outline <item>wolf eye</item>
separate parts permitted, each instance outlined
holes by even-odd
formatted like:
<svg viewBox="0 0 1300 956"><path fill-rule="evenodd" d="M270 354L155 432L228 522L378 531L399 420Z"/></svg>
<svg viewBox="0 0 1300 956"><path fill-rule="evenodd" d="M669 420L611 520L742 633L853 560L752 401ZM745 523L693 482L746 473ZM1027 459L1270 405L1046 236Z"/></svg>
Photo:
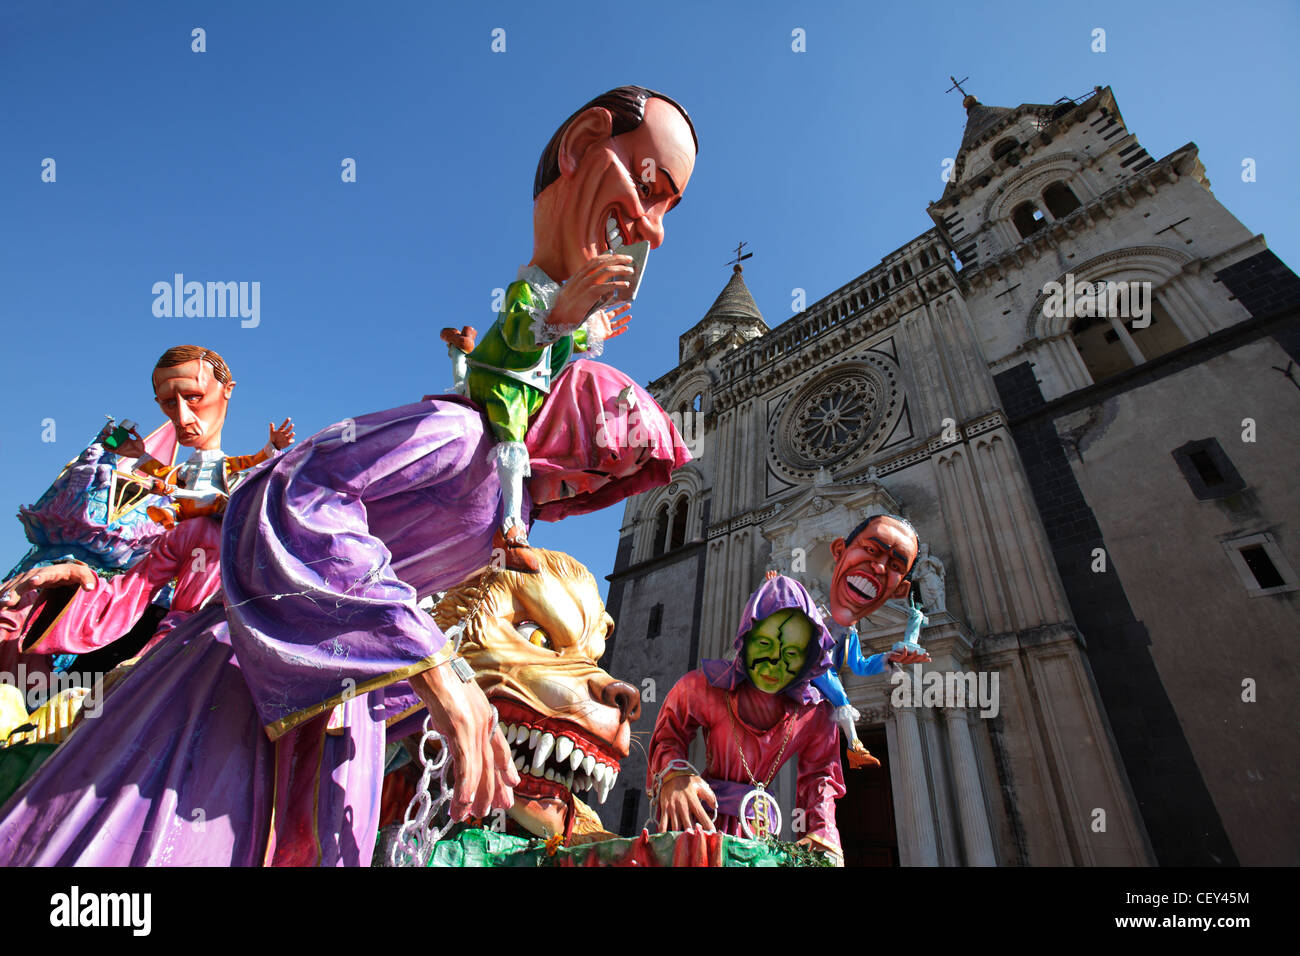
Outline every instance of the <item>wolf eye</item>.
<svg viewBox="0 0 1300 956"><path fill-rule="evenodd" d="M524 621L514 625L516 631L521 638L536 646L544 649L553 650L551 639L539 625L530 621Z"/></svg>

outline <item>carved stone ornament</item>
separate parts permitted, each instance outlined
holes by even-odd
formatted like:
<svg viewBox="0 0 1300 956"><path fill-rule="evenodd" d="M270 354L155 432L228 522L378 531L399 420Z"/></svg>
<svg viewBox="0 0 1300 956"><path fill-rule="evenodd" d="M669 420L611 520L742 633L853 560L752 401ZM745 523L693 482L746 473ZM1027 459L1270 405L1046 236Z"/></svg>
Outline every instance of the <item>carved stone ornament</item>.
<svg viewBox="0 0 1300 956"><path fill-rule="evenodd" d="M830 466L845 464L868 453L883 444L897 422L903 405L897 366L887 357L875 352L866 352L835 364L810 380L787 401L781 413L775 417L768 437L774 465L789 476L806 479L825 475Z"/></svg>

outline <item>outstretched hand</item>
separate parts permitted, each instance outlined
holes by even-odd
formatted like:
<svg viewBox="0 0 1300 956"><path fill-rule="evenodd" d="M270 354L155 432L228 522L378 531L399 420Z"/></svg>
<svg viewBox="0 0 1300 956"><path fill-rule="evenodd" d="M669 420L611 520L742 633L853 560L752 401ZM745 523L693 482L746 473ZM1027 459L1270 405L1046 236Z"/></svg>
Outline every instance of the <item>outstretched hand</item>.
<svg viewBox="0 0 1300 956"><path fill-rule="evenodd" d="M588 326L598 339L606 341L627 331L631 318L630 311L631 303L622 303L612 311L604 310L593 313L587 320Z"/></svg>
<svg viewBox="0 0 1300 956"><path fill-rule="evenodd" d="M273 423L268 423L270 441L277 450L283 449L294 442L294 427L291 418L286 418L277 430Z"/></svg>
<svg viewBox="0 0 1300 956"><path fill-rule="evenodd" d="M0 609L14 607L31 591L76 585L85 590L93 590L97 587L98 577L88 565L69 562L28 570L0 585Z"/></svg>
<svg viewBox="0 0 1300 956"><path fill-rule="evenodd" d="M917 645L905 645L904 647L891 650L886 657L887 661L901 665L926 662L931 662L931 656Z"/></svg>

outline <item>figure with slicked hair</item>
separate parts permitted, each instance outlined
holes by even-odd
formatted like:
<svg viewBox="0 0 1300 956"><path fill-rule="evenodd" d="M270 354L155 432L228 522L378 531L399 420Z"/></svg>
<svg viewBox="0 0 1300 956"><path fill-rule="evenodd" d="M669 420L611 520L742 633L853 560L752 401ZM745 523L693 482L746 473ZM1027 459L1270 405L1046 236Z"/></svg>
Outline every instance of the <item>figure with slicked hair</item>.
<svg viewBox="0 0 1300 956"><path fill-rule="evenodd" d="M664 238L663 216L678 203L693 171L698 144L691 120L682 106L659 92L628 85L597 96L563 122L544 149L535 174L533 255L506 290L502 312L480 341L472 328L442 330L455 362L463 362L465 393L485 410L496 442L492 454L503 492L503 517L494 546L504 552L507 568L534 573L538 566L528 543L526 516L522 513L523 481L531 472L525 436L559 376L575 354L601 355L605 341L626 331L630 318L627 298L634 274L633 259L618 250L643 241L656 249Z"/></svg>

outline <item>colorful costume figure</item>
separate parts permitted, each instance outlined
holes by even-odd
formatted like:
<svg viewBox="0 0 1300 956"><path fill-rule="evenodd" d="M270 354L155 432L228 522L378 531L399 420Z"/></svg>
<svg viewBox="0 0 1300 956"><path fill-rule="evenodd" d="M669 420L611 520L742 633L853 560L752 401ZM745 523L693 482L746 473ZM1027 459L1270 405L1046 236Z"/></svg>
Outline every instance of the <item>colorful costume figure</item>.
<svg viewBox="0 0 1300 956"><path fill-rule="evenodd" d="M890 663L905 664L930 660L929 655L910 638L893 646L889 652L867 658L863 656L854 624L878 610L890 598L904 601L910 593L911 585L907 577L915 560L919 543L916 531L906 519L895 515L875 514L863 521L845 538L838 538L830 544L834 563L828 601L829 618L839 633L836 654L836 668L846 664L859 675L879 673ZM855 724L860 715L851 705L837 674L833 671L819 685L834 707L834 716L848 743L848 761L855 768L879 766L879 760L870 754L857 736Z"/></svg>
<svg viewBox="0 0 1300 956"><path fill-rule="evenodd" d="M504 497L503 516L496 543L510 569L536 573L539 566L527 540L521 497L524 478L531 473L525 440L530 424L547 400L555 378L575 351L600 355L605 340L626 331L629 305L610 306L616 300L631 300L641 273L633 264L664 241L663 217L679 200L692 173L698 146L691 121L682 107L664 95L641 87L626 85L596 97L565 120L542 152L534 180L533 255L506 291L502 311L480 343L470 327L442 329L457 377L456 390L484 407L498 443L492 452Z"/></svg>
<svg viewBox="0 0 1300 956"><path fill-rule="evenodd" d="M697 731L705 733L706 756L699 793L717 808L716 827L732 835L744 833L739 816L750 791L767 788L788 758L798 756L796 802L805 812L806 840L837 856L841 855L834 801L845 793L838 746L838 733L814 681L831 666L832 638L804 587L789 577L775 576L766 581L748 600L735 640L736 656L733 660L708 660L676 683L660 707L649 749L647 785L653 801L675 778L695 776L685 759ZM801 662L793 676L778 673L793 657Z"/></svg>
<svg viewBox="0 0 1300 956"><path fill-rule="evenodd" d="M839 669L846 667L859 676L870 676L883 673L891 666L891 657L903 651L919 654L925 652L916 641L921 628L928 619L922 614L919 607L913 604L909 606L909 620L903 641L897 643L887 652L863 656L857 626L841 627L832 620L830 628L836 640L836 645L832 655L832 668L813 681L833 709L833 718L849 744L848 757L851 766L858 767L879 765L879 761L866 752L857 736L856 721L862 716L851 704L838 674Z"/></svg>
<svg viewBox="0 0 1300 956"><path fill-rule="evenodd" d="M128 421L116 430L106 427L95 443L111 480L105 505L110 516L131 499L130 494L116 495L113 482L119 477L134 485L137 480L113 467L120 458L132 461L134 470L152 478L145 487L154 494L174 496L174 502L146 507L148 516L166 529L175 529L177 518L214 518L223 511L233 476L265 461L293 441L293 427L289 418L278 428L270 424L268 445L256 455L226 458L219 445L235 380L220 354L192 344L168 349L158 360L150 377L155 399L169 419L175 443L141 439ZM201 606L217 588L218 523L207 519L206 524L170 538L154 538L152 546L163 550L131 565L131 571L106 583L93 573L93 568L61 560L6 581L0 601L0 622L14 617L14 631L35 662L50 654L66 655L100 649L127 633L152 601L175 579L179 602L150 642L156 642L183 615ZM61 610L49 605L41 591L73 585L81 588ZM195 449L189 460L178 466L164 464L158 454L171 461L177 444ZM11 656L15 641L8 640L8 649L0 647L0 656ZM137 490L135 509L150 499ZM10 606L19 609L15 615L5 615ZM113 537L106 527L98 537Z"/></svg>
<svg viewBox="0 0 1300 956"><path fill-rule="evenodd" d="M333 425L245 478L230 496L221 546L222 595L191 614L105 693L99 717L82 723L0 810L0 865L157 865L368 864L377 836L385 743L419 728L418 698L407 679L452 657L442 632L416 600L449 589L490 562L501 494L488 452L493 443L480 411L462 399L441 397ZM669 444L655 453L656 474L686 451ZM637 476L623 476L602 487L642 490ZM581 471L588 459L565 463L552 455L552 469ZM635 460L629 448L612 448L615 458ZM590 433L573 439L584 446L596 443ZM594 386L577 385L575 394L590 394ZM603 407L614 408L618 395L610 393ZM621 376L607 386L631 384Z"/></svg>
<svg viewBox="0 0 1300 956"><path fill-rule="evenodd" d="M274 441L268 440L265 446L254 455L228 456L219 448L195 450L184 463L168 467L146 455L134 463L132 470L152 477L151 492L173 498L167 505L152 505L147 508L147 515L165 528L172 528L176 522L204 516L219 517L224 511L235 476L273 457L279 451Z"/></svg>
<svg viewBox="0 0 1300 956"><path fill-rule="evenodd" d="M368 864L377 831L386 738L400 739L419 726L420 713L396 721L423 698L434 723L460 753L453 816L484 815L507 798L518 777L481 690L448 677L446 638L416 601L452 587L489 562L502 531L502 486L496 465L502 458L478 406L446 396L337 424L249 474L231 493L221 542L222 605L212 601L180 624L104 696L102 715L80 725L0 809L0 864ZM696 145L686 112L662 95L630 86L601 96L568 119L544 152L535 187L533 265L563 282L548 323L569 334L634 271L625 257L604 254L611 233L626 243L663 241L662 217L680 196L693 169ZM576 463L548 462L551 478L576 511L619 501L616 489L638 484L628 462L661 468L686 453L663 411L650 402L669 441L654 448L602 447L618 464L618 473L573 486L562 477L586 468L597 434L574 435L584 451ZM511 550L527 546L523 523L530 512L520 466L499 472L521 487L507 499L518 511ZM159 399L165 413L199 437L183 402L172 410ZM597 388L594 406L608 412L619 400ZM586 414L574 413L577 425L600 426ZM512 364L486 352L499 371ZM657 175L635 179L631 169Z"/></svg>
<svg viewBox="0 0 1300 956"><path fill-rule="evenodd" d="M502 532L505 540L527 546L521 506L523 479L531 474L525 439L531 421L541 409L555 378L575 351L601 355L604 340L589 333L586 323L571 333L561 333L546 322L561 287L536 266L525 266L507 289L502 313L468 356L467 395L485 410L493 433L498 442L493 452L504 495Z"/></svg>
<svg viewBox="0 0 1300 956"><path fill-rule="evenodd" d="M215 520L185 521L164 532L143 559L121 574L98 580L93 590L79 589L66 603L43 633L33 636L24 652L34 654L84 654L98 650L126 635L147 610L174 581L167 612L149 640L135 655L143 655L183 620L211 599L220 587L220 526Z"/></svg>
<svg viewBox="0 0 1300 956"><path fill-rule="evenodd" d="M34 505L21 508L19 516L32 549L7 575L0 599L0 673L16 673L20 661L28 673L50 673L58 659L24 650L23 645L36 637L30 632L45 608L44 594L35 588L22 595L9 594L16 578L51 566L77 562L100 574L115 574L138 563L150 550L164 530L146 517L142 505L158 500L132 483L121 482L116 467L118 459L102 442L114 429L107 425L62 472ZM156 455L171 459L176 444L170 424L158 429L143 441Z"/></svg>

